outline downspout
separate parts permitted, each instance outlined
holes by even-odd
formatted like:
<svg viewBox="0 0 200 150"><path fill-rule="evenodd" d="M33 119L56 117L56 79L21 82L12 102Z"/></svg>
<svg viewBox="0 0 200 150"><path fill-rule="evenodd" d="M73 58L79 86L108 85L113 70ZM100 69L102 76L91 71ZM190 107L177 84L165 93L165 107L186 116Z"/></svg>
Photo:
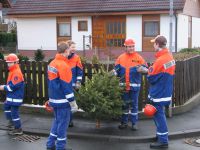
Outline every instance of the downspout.
<svg viewBox="0 0 200 150"><path fill-rule="evenodd" d="M178 18L177 17L177 13L176 12L174 13L175 19L175 53L177 53L177 33L178 35L177 26L178 26L177 23Z"/></svg>

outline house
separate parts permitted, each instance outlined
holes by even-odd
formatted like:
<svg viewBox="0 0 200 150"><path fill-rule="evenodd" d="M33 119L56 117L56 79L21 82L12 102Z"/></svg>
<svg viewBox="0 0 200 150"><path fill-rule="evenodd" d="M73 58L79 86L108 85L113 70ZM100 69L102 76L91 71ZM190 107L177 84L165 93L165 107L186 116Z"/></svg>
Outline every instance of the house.
<svg viewBox="0 0 200 150"><path fill-rule="evenodd" d="M11 31L16 29L16 23L14 19L10 18L7 17L7 13L15 2L17 1L15 0L0 0L0 25L1 23L0 28L1 33L2 31L5 32L11 32Z"/></svg>
<svg viewBox="0 0 200 150"><path fill-rule="evenodd" d="M121 53L124 40L128 37L136 39L136 50L148 54L154 50L149 40L159 34L165 35L169 39L169 25L170 19L169 14L170 4L170 0L36 0L32 1L28 0L17 0L10 11L8 13L9 17L17 19L18 47L21 54L28 55L33 55L34 51L38 49L43 49L47 56L52 56L56 53L57 45L60 41L71 39L77 43L77 47L80 52L89 56L90 53L97 50L99 54L102 52L107 55L117 55ZM173 23L173 28L172 51L175 52L183 48L192 47L200 47L200 42L199 38L200 32L200 0L174 0L173 6L174 10Z"/></svg>
<svg viewBox="0 0 200 150"><path fill-rule="evenodd" d="M1 3L2 8L10 8L11 6L11 4L9 0L0 0L0 5Z"/></svg>
<svg viewBox="0 0 200 150"><path fill-rule="evenodd" d="M11 6L11 4L9 0L0 0L0 32L6 32L8 28L7 24L4 23L3 14L3 9L8 8L12 7Z"/></svg>

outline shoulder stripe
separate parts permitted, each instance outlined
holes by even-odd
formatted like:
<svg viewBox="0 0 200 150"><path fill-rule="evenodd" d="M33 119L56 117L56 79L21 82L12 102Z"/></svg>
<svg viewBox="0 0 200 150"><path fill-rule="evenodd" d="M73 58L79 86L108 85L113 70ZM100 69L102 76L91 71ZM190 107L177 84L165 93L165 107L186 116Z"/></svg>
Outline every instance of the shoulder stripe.
<svg viewBox="0 0 200 150"><path fill-rule="evenodd" d="M173 60L164 64L164 68L167 69L171 67L175 66L175 60Z"/></svg>
<svg viewBox="0 0 200 150"><path fill-rule="evenodd" d="M52 73L57 74L58 70L55 68L51 66L48 66L48 71Z"/></svg>

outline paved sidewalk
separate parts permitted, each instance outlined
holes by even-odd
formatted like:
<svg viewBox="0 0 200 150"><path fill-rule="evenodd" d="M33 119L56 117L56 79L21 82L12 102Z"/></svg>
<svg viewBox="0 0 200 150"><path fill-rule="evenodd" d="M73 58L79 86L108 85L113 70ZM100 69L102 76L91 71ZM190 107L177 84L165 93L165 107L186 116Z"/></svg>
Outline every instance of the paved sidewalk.
<svg viewBox="0 0 200 150"><path fill-rule="evenodd" d="M138 124L139 130L137 131L132 131L130 127L124 130L119 130L118 127L119 122L115 121L107 122L101 122L101 129L96 129L95 125L95 121L77 118L75 118L74 121L75 126L73 128L69 128L68 133L68 138L78 138L99 140L108 141L120 141L135 142L139 142L152 141L155 136L156 129L154 123L152 119L139 120ZM168 118L169 135L171 139L174 138L180 138L192 136L200 136L200 105L193 110L189 112L174 116L172 118ZM25 114L21 114L22 126L25 133L47 136L49 135L52 119L54 117L48 116L44 116ZM0 113L1 120L0 118L0 129L6 130L6 124L7 122L4 116L2 110Z"/></svg>

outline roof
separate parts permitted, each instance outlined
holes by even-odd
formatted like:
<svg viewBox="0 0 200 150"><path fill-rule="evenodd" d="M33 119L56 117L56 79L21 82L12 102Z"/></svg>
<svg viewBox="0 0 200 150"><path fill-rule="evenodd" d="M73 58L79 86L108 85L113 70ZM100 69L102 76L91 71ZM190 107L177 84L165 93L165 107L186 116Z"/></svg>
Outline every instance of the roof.
<svg viewBox="0 0 200 150"><path fill-rule="evenodd" d="M17 2L13 5L11 10L7 13L10 15L16 15L47 14L52 14L57 13L55 14L64 13L89 13L110 12L119 12L140 11L152 11L169 10L169 0L17 0ZM174 9L177 10L181 10L184 8L185 0L174 0Z"/></svg>
<svg viewBox="0 0 200 150"><path fill-rule="evenodd" d="M9 8L11 7L11 4L9 0L0 0L0 3L4 6L2 7Z"/></svg>

